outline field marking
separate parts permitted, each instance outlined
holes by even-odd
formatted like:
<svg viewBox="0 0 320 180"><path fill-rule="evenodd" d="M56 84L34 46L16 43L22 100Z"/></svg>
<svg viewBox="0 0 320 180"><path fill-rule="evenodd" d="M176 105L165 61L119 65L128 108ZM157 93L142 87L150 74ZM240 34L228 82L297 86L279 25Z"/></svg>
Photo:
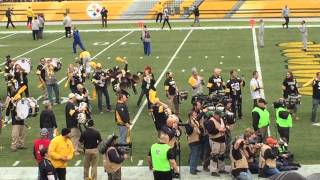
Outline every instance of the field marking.
<svg viewBox="0 0 320 180"><path fill-rule="evenodd" d="M155 87L157 87L157 86L160 82L167 71L175 58L181 49L182 47L185 43L193 31L193 29L191 29L181 43L170 60L166 66L163 70L161 74L155 84ZM132 126L131 124L130 129L131 131L134 126L137 120L142 112L142 111L144 107L145 105L146 107L147 102L146 98L143 103L140 107L132 122Z"/></svg>
<svg viewBox="0 0 320 180"><path fill-rule="evenodd" d="M143 160L139 160L137 166L142 166L143 164Z"/></svg>
<svg viewBox="0 0 320 180"><path fill-rule="evenodd" d="M13 58L14 59L21 57L32 52L41 48L49 45L65 37L63 36L61 37L60 37L54 40L42 45L32 49ZM4 62L0 64L0 66L2 66L7 62Z"/></svg>
<svg viewBox="0 0 320 180"><path fill-rule="evenodd" d="M260 82L263 88L262 88L260 92L261 92L261 97L265 99L265 96L263 82L263 78L261 68L259 53L257 42L256 32L255 27L253 27L251 28L252 34L254 50L254 54L255 58L256 69L258 72L260 76ZM270 126L268 126L268 136L270 136L271 135Z"/></svg>
<svg viewBox="0 0 320 180"><path fill-rule="evenodd" d="M13 33L11 34L10 34L0 38L0 40L10 37L18 33Z"/></svg>
<svg viewBox="0 0 320 180"><path fill-rule="evenodd" d="M170 30L171 31L191 30L241 30L246 29L250 30L252 27L249 25L247 26L218 26L198 27L175 27ZM139 28L124 28L122 29L89 29L79 30L82 32L117 32L136 31L140 31L143 29ZM16 33L17 34L28 34L31 32L29 31L0 31L0 34ZM269 25L265 26L265 29L283 29L281 25L281 24L277 25ZM63 33L66 31L62 30L46 30L48 31L44 31L44 33ZM147 28L151 31L164 31L159 28ZM319 28L320 26L320 25L308 25L308 28ZM295 28L297 28L301 25L292 25L291 24L290 29ZM249 24L249 20L248 23Z"/></svg>
<svg viewBox="0 0 320 180"><path fill-rule="evenodd" d="M111 44L109 45L94 56L91 58L91 60L97 57L113 46L120 41L134 32L135 31L130 31L130 32L121 37L115 41ZM58 81L58 85L65 81L67 78L68 77L66 77L62 78L62 79ZM36 100L38 101L39 100L44 96L42 95L40 95Z"/></svg>
<svg viewBox="0 0 320 180"><path fill-rule="evenodd" d="M79 166L81 162L81 160L77 160L75 164L75 166Z"/></svg>
<svg viewBox="0 0 320 180"><path fill-rule="evenodd" d="M15 161L12 165L13 167L17 166L20 162L21 161Z"/></svg>

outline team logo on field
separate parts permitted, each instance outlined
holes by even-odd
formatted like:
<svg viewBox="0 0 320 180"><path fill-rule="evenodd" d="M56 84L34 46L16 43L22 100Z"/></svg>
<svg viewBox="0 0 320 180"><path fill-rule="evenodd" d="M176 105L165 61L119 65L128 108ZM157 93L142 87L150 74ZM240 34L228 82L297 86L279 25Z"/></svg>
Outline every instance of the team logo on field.
<svg viewBox="0 0 320 180"><path fill-rule="evenodd" d="M100 16L100 12L102 8L100 4L96 3L92 3L88 5L87 10L87 15L93 19L95 19L100 18L101 14Z"/></svg>
<svg viewBox="0 0 320 180"><path fill-rule="evenodd" d="M300 94L307 95L312 95L312 90L311 83L317 72L319 71L320 67L320 44L318 44L314 42L308 42L308 50L303 52L302 48L303 46L301 42L288 42L286 43L281 43L277 45L281 48L282 48L281 51L283 56L289 58L286 60L287 64L286 66L288 70L292 72L297 81L300 85L299 90Z"/></svg>

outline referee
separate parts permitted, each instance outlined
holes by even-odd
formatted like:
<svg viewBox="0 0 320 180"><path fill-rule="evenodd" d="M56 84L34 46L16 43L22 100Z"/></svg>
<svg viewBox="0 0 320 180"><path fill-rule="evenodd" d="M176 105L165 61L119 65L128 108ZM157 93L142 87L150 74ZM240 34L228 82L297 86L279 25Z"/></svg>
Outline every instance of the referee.
<svg viewBox="0 0 320 180"><path fill-rule="evenodd" d="M179 177L179 170L177 166L177 164L174 158L174 153L173 151L168 144L169 142L169 136L165 134L161 133L159 136L159 142L152 145L148 155L148 159L149 169L154 171L153 172L154 176L154 180L172 180L173 176L171 169L173 169L175 177Z"/></svg>

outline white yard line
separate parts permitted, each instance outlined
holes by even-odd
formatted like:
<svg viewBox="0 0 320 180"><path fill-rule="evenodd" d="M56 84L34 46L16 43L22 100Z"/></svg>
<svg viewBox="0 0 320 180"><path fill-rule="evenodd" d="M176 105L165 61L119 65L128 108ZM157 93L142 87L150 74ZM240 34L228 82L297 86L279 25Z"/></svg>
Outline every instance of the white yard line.
<svg viewBox="0 0 320 180"><path fill-rule="evenodd" d="M13 33L11 34L10 34L0 38L0 40L10 37L16 34L17 33Z"/></svg>
<svg viewBox="0 0 320 180"><path fill-rule="evenodd" d="M90 59L93 59L97 57L113 46L120 41L134 32L135 31L130 31L130 32L121 37L115 41L111 44L109 45L94 56ZM62 78L62 79L58 81L58 85L60 84L68 78L66 77ZM37 101L41 99L43 96L42 94L41 96L40 96L36 99Z"/></svg>
<svg viewBox="0 0 320 180"><path fill-rule="evenodd" d="M263 78L261 68L259 53L257 42L256 32L255 27L253 27L251 28L252 32L253 43L254 49L254 53L255 59L256 69L258 72L260 77L260 81L259 82L261 83L262 87L264 87L263 84ZM265 99L265 97L264 88L260 91L261 93L261 97ZM270 128L268 125L268 136L270 136L271 135Z"/></svg>
<svg viewBox="0 0 320 180"><path fill-rule="evenodd" d="M155 84L155 87L157 87L157 86L161 81L163 77L169 68L175 58L187 40L193 31L193 29L191 29L183 40L177 49L174 54L171 58L167 65L163 70L161 74ZM140 107L132 122L132 126L131 124L130 128L131 130L134 126L140 115L141 114L144 107L147 103L147 101L146 99Z"/></svg>
<svg viewBox="0 0 320 180"><path fill-rule="evenodd" d="M81 160L77 160L75 164L75 166L79 166L81 162Z"/></svg>
<svg viewBox="0 0 320 180"><path fill-rule="evenodd" d="M21 57L32 52L41 48L49 45L57 41L62 39L63 38L65 37L63 36L61 37L60 37L47 43L32 49L17 56L12 59L15 59ZM4 62L0 64L0 66L2 66L6 63Z"/></svg>
<svg viewBox="0 0 320 180"><path fill-rule="evenodd" d="M246 26L218 26L198 27L174 27L169 31L180 30L228 30L236 30L251 29L251 28L250 24ZM141 31L141 28L125 28L121 29L87 29L79 30L82 32L116 32L135 31ZM28 34L31 32L29 31L0 31L0 34L16 33L17 34ZM282 28L281 24L277 25L269 25L265 26L265 29L282 29ZM44 33L63 33L66 31L62 30L46 30L48 31L44 31ZM154 31L168 31L166 30L162 30L159 28L148 28L149 30ZM319 28L320 26L320 25L308 25L308 28ZM299 27L299 25L292 25L291 24L290 29Z"/></svg>
<svg viewBox="0 0 320 180"><path fill-rule="evenodd" d="M12 166L14 167L18 165L20 162L21 161L15 161Z"/></svg>

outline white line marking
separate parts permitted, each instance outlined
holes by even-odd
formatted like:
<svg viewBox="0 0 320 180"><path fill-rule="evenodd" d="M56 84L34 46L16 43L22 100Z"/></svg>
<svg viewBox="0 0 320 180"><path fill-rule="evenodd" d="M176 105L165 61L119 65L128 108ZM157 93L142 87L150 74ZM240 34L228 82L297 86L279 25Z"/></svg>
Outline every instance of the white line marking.
<svg viewBox="0 0 320 180"><path fill-rule="evenodd" d="M75 166L79 166L81 162L81 160L77 160L75 164Z"/></svg>
<svg viewBox="0 0 320 180"><path fill-rule="evenodd" d="M12 166L14 166L14 167L18 165L20 162L21 161L15 161Z"/></svg>
<svg viewBox="0 0 320 180"><path fill-rule="evenodd" d="M176 27L169 31L186 30L236 30L251 29L251 26L247 25L249 26L219 26L203 27L200 29L196 27ZM101 30L95 29L91 29L81 30L81 32L117 32L136 31L141 31L141 28L128 28L126 29L99 29ZM0 31L0 34L16 33L19 34L27 34L31 32L29 31ZM267 29L282 29L282 26L276 25L269 25L264 27ZM47 30L49 31L45 31L45 33L63 33L66 31L62 30ZM308 28L316 28L320 27L320 25L308 25ZM159 28L149 28L150 31L159 31ZM292 25L289 27L293 28L297 28L300 26L298 25Z"/></svg>
<svg viewBox="0 0 320 180"><path fill-rule="evenodd" d="M42 45L28 51L13 58L14 59L21 57L32 52L41 48L49 45L65 37L63 36L61 37L60 37L54 40ZM4 62L0 64L0 66L2 66L7 62Z"/></svg>
<svg viewBox="0 0 320 180"><path fill-rule="evenodd" d="M143 164L143 160L139 160L137 166L142 166Z"/></svg>
<svg viewBox="0 0 320 180"><path fill-rule="evenodd" d="M258 49L256 33L255 27L253 27L251 28L252 32L253 43L254 49L254 53L255 59L256 69L258 72L260 76L260 83L262 86L263 88L263 78L261 68L259 53ZM265 98L264 89L261 89L261 94L262 98L266 99ZM268 136L272 135L271 134L269 126L268 127Z"/></svg>
<svg viewBox="0 0 320 180"><path fill-rule="evenodd" d="M193 29L191 29L183 40L180 45L177 49L174 54L171 58L167 65L163 70L161 74L155 84L155 87L157 87L157 86L160 82L167 71L175 58L181 49L183 45L184 45L186 41L189 37L193 31ZM132 122L132 126L131 124L130 128L131 130L134 126L137 120L142 112L142 111L144 107L147 103L147 101L146 99L140 107Z"/></svg>
<svg viewBox="0 0 320 180"><path fill-rule="evenodd" d="M10 34L0 38L1 40L12 36L16 34L17 33L12 33L14 34Z"/></svg>
<svg viewBox="0 0 320 180"><path fill-rule="evenodd" d="M110 48L123 39L134 32L135 31L130 31L130 32L126 34L111 44L105 48L101 51L91 58L92 59L96 58L97 57ZM60 84L68 78L66 77L62 78L59 82L58 80L58 85ZM36 100L38 101L39 100L44 96L42 95L40 95Z"/></svg>

